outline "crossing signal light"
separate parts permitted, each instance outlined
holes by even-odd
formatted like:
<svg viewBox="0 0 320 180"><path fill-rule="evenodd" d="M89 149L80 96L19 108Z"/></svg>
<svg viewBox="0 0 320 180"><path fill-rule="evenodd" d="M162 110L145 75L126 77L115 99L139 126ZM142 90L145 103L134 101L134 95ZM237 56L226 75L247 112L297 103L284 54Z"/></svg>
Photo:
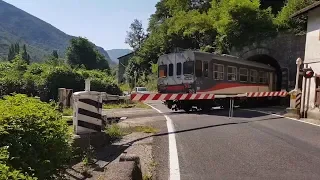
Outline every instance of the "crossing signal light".
<svg viewBox="0 0 320 180"><path fill-rule="evenodd" d="M305 78L309 78L313 77L314 73L314 71L310 68L306 69L304 69L304 76Z"/></svg>

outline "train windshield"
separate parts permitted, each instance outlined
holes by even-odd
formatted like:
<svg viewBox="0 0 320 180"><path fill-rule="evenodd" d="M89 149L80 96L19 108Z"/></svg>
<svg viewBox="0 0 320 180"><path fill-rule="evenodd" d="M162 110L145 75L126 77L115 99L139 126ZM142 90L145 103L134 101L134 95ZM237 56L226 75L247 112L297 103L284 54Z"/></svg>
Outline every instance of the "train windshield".
<svg viewBox="0 0 320 180"><path fill-rule="evenodd" d="M184 75L189 74L193 74L194 72L194 62L192 61L187 61L189 62L184 62L183 65L183 73Z"/></svg>

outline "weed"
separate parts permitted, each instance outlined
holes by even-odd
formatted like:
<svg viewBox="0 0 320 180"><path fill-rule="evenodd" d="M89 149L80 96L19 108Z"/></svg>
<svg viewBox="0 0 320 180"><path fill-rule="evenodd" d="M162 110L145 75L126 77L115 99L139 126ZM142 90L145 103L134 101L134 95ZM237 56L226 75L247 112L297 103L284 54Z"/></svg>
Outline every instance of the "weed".
<svg viewBox="0 0 320 180"><path fill-rule="evenodd" d="M151 108L147 105L143 103L139 102L126 102L124 103L108 104L104 104L103 107L105 109L112 109L127 108L142 108L149 109Z"/></svg>
<svg viewBox="0 0 320 180"><path fill-rule="evenodd" d="M152 180L152 175L148 174L144 175L143 176L143 180Z"/></svg>
<svg viewBox="0 0 320 180"><path fill-rule="evenodd" d="M135 128L134 126L134 130L137 132L150 133L157 133L158 131L158 130L152 127L148 126L136 126Z"/></svg>
<svg viewBox="0 0 320 180"><path fill-rule="evenodd" d="M118 139L124 136L125 135L126 135L125 131L118 125L117 124L113 124L108 126L107 125L105 132L106 133L112 138L117 139Z"/></svg>
<svg viewBox="0 0 320 180"><path fill-rule="evenodd" d="M63 116L72 116L73 114L73 109L71 108L64 108L63 110L63 114L62 112Z"/></svg>
<svg viewBox="0 0 320 180"><path fill-rule="evenodd" d="M159 164L153 160L152 161L150 164L151 168L154 168Z"/></svg>

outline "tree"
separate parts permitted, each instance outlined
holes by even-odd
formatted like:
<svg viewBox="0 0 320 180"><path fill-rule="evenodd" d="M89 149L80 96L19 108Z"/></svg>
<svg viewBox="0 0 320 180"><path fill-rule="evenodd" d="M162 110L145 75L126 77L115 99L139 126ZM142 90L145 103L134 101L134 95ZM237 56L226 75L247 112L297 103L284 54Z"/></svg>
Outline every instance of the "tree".
<svg viewBox="0 0 320 180"><path fill-rule="evenodd" d="M14 60L15 55L15 50L13 44L11 44L11 46L9 48L8 57L8 61L12 62L11 61L13 58Z"/></svg>
<svg viewBox="0 0 320 180"><path fill-rule="evenodd" d="M57 50L53 50L52 55L54 58L58 59L59 58Z"/></svg>
<svg viewBox="0 0 320 180"><path fill-rule="evenodd" d="M30 64L30 56L27 52L25 43L23 46L22 59L28 64Z"/></svg>
<svg viewBox="0 0 320 180"><path fill-rule="evenodd" d="M102 55L97 51L92 43L87 39L82 37L77 37L79 38L74 38L70 40L70 44L68 48L66 53L67 57L67 61L70 65L75 66L79 66L83 65L88 69L96 69L105 70L105 69L109 70L110 68L108 62L103 55Z"/></svg>
<svg viewBox="0 0 320 180"><path fill-rule="evenodd" d="M297 11L317 1L318 0L288 0L285 5L278 14L275 19L275 23L281 31L282 30L288 30L293 32L296 34L303 34L306 32L307 26L307 17L306 15L302 15L298 17L294 18L289 17Z"/></svg>
<svg viewBox="0 0 320 180"><path fill-rule="evenodd" d="M209 11L209 15L214 18L215 26L217 29L218 35L216 39L216 43L219 48L221 52L229 53L232 47L240 47L251 44L254 42L258 42L267 38L272 37L277 34L276 29L273 23L273 15L270 8L266 9L260 9L260 0L234 0L232 1L222 1L218 3L212 3L212 7Z"/></svg>
<svg viewBox="0 0 320 180"><path fill-rule="evenodd" d="M14 50L15 54L19 54L20 52L20 47L18 43L17 42L14 46Z"/></svg>
<svg viewBox="0 0 320 180"><path fill-rule="evenodd" d="M125 44L126 43L135 50L139 49L141 46L146 36L144 30L142 26L142 22L136 19L135 19L133 23L132 22L130 26L130 30L131 31L127 32L127 36L125 40Z"/></svg>

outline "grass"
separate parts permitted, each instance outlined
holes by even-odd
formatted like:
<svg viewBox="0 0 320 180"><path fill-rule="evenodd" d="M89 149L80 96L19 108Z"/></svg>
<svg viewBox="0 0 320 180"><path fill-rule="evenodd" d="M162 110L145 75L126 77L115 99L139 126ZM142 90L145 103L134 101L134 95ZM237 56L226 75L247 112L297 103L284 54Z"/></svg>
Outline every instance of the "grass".
<svg viewBox="0 0 320 180"><path fill-rule="evenodd" d="M158 131L158 130L152 127L148 126L138 126L134 127L134 129L135 132L152 133L157 133Z"/></svg>
<svg viewBox="0 0 320 180"><path fill-rule="evenodd" d="M128 103L119 103L113 104L115 103L105 104L103 105L103 109L113 109L128 108L141 108L150 109L151 107L143 103L139 102L132 102Z"/></svg>
<svg viewBox="0 0 320 180"><path fill-rule="evenodd" d="M73 109L71 108L64 108L63 110L63 114L62 112L63 116L72 116L73 114Z"/></svg>
<svg viewBox="0 0 320 180"><path fill-rule="evenodd" d="M112 124L112 125L106 127L105 133L107 133L111 138L116 139L122 138L123 136L127 134L125 131L125 129L120 127L120 126L116 124Z"/></svg>

